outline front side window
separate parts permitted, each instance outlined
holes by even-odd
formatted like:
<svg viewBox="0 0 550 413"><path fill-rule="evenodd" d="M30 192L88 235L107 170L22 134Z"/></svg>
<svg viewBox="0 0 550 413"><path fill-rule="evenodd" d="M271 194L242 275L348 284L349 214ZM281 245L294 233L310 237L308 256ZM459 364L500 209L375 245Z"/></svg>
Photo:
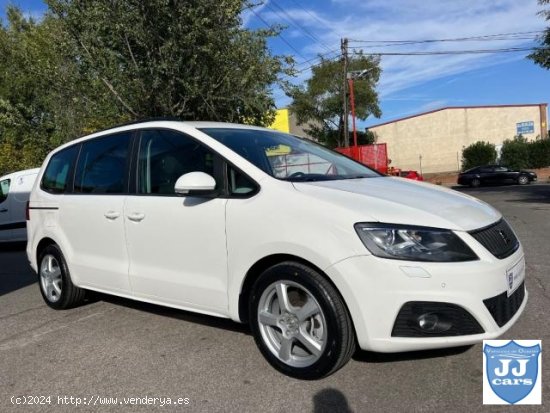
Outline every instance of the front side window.
<svg viewBox="0 0 550 413"><path fill-rule="evenodd" d="M52 193L64 193L67 189L69 174L73 162L78 150L78 146L73 146L59 152L52 156L43 176L41 184L41 188Z"/></svg>
<svg viewBox="0 0 550 413"><path fill-rule="evenodd" d="M77 163L75 175L74 190L75 193L101 194L118 194L127 192L125 187L127 166L129 150L129 146L131 138L131 132L127 132L94 139L84 142Z"/></svg>
<svg viewBox="0 0 550 413"><path fill-rule="evenodd" d="M0 203L3 203L7 198L9 192L10 186L10 179L8 179L0 181Z"/></svg>
<svg viewBox="0 0 550 413"><path fill-rule="evenodd" d="M175 195L174 187L178 178L189 172L204 172L214 177L214 155L212 151L193 139L181 133L175 131L159 129L142 130L139 147L138 166L138 194Z"/></svg>
<svg viewBox="0 0 550 413"><path fill-rule="evenodd" d="M311 141L275 131L228 128L204 128L200 130L209 135L275 178L293 181L313 181L347 179L378 177L382 175L361 164Z"/></svg>

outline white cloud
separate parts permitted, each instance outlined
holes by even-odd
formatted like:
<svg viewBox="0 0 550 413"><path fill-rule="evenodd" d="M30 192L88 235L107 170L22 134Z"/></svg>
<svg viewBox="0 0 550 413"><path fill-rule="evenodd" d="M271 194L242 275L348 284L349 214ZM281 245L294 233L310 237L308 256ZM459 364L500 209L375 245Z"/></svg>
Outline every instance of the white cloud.
<svg viewBox="0 0 550 413"><path fill-rule="evenodd" d="M458 0L452 1L430 0L372 0L361 2L350 0L332 0L331 9L304 10L300 9L287 10L293 17L317 36L324 45L338 49L340 38L345 37L355 40L414 40L458 38L517 32L544 30L544 20L536 15L540 8L535 0ZM437 79L524 58L527 53L510 53L512 54L417 56L386 56L382 58L383 73L379 85L379 93L384 98L408 88ZM506 48L530 45L529 40L518 39L502 41L475 41L434 43L376 48L364 43L349 42L351 46L364 46L364 52L389 51L432 51ZM300 51L307 56L326 52L326 48L319 43L311 42Z"/></svg>

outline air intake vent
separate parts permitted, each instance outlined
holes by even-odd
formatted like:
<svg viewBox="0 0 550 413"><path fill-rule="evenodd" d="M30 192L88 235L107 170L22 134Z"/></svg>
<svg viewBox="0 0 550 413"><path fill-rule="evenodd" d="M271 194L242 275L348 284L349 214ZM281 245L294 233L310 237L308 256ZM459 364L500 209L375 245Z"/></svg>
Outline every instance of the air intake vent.
<svg viewBox="0 0 550 413"><path fill-rule="evenodd" d="M525 297L525 285L523 282L514 293L509 298L506 291L497 296L484 300L485 305L495 320L499 327L504 326L516 313L520 307Z"/></svg>

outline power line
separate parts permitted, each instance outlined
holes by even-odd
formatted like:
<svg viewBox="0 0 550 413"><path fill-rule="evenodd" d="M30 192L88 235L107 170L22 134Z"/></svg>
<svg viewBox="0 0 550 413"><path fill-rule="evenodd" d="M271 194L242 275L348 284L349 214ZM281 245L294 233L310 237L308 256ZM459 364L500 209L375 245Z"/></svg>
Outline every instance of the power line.
<svg viewBox="0 0 550 413"><path fill-rule="evenodd" d="M320 63L313 64L301 69L296 71L291 75L284 75L281 77L286 78L291 78L298 74L302 73L306 71L321 65L324 62L318 62ZM336 56L335 56L328 58L328 59L324 57L330 53L325 53L325 56L321 55L313 59L310 59L310 61L314 61L323 58L325 62L326 61L333 61L340 58L341 56L339 52ZM333 53L337 51L338 50L333 50L331 53ZM305 62L300 63L303 64L307 62Z"/></svg>
<svg viewBox="0 0 550 413"><path fill-rule="evenodd" d="M383 43L412 44L426 43L447 42L476 41L508 40L522 40L523 38L517 36L524 36L531 35L528 39L544 32L542 31L530 31L526 32L522 32L506 33L486 35L474 36L458 38L431 39L419 40L365 40L351 39L348 41L355 43Z"/></svg>
<svg viewBox="0 0 550 413"><path fill-rule="evenodd" d="M300 57L305 60L307 59L289 42L283 37L281 33L278 33L277 36L289 47ZM252 8L249 10L260 20L269 28L271 28L271 25L258 13Z"/></svg>
<svg viewBox="0 0 550 413"><path fill-rule="evenodd" d="M326 27L326 23L319 19L316 15L312 13L301 5L295 0L291 0L296 6L300 8L304 11L323 26Z"/></svg>
<svg viewBox="0 0 550 413"><path fill-rule="evenodd" d="M515 48L489 49L466 50L446 51L422 51L400 52L375 52L369 53L369 55L382 56L412 56L435 55L451 55L474 54L506 53L517 52L532 51L536 49L532 47L525 47L523 48L517 47ZM356 49L360 49L360 47L355 46L354 48L353 46L349 48Z"/></svg>
<svg viewBox="0 0 550 413"><path fill-rule="evenodd" d="M304 34L315 42L323 46L327 50L331 50L328 46L322 42L311 32L297 21L285 10L273 0L269 3L266 3L266 6L274 12L281 18L281 14L276 10L273 7L277 8L286 18L287 22L288 21L304 33Z"/></svg>

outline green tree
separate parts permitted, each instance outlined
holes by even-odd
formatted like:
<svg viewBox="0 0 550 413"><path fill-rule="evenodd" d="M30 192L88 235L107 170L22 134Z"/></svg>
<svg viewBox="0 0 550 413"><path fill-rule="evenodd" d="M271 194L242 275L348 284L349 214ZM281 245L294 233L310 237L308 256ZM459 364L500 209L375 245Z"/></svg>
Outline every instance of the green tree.
<svg viewBox="0 0 550 413"><path fill-rule="evenodd" d="M541 168L545 167L550 166L550 139L538 139L529 143L529 168Z"/></svg>
<svg viewBox="0 0 550 413"><path fill-rule="evenodd" d="M497 154L496 150L495 145L488 142L479 141L474 143L463 149L462 156L462 166L463 170L467 170L477 166L492 164L496 163Z"/></svg>
<svg viewBox="0 0 550 413"><path fill-rule="evenodd" d="M514 169L522 169L530 167L530 157L529 142L522 136L520 135L504 141L501 151L500 163Z"/></svg>
<svg viewBox="0 0 550 413"><path fill-rule="evenodd" d="M60 19L76 45L79 65L83 75L102 84L104 92L115 102L122 116L132 119L165 116L194 120L214 120L266 124L274 118L274 102L270 92L271 85L278 81L278 75L287 69L292 59L281 56L272 56L267 47L267 39L277 34L280 28L252 31L242 28L240 15L247 2L242 0L193 0L187 1L165 0L127 0L123 1L103 0L47 0L50 10Z"/></svg>
<svg viewBox="0 0 550 413"><path fill-rule="evenodd" d="M75 62L66 58L67 53L65 37L57 21L49 15L39 22L24 18L20 10L14 7L7 7L7 26L0 25L0 106L0 144L3 149L0 153L0 173L31 167L39 166L48 150L71 138L77 137L87 119L83 112L89 112L86 102L80 100L80 96L77 92L77 70Z"/></svg>
<svg viewBox="0 0 550 413"><path fill-rule="evenodd" d="M535 63L547 69L550 69L550 26L546 28L546 29L540 38L540 45L533 53L528 56L528 58L532 59ZM550 8L541 10L539 14L544 17L546 21L550 21ZM546 5L550 5L550 0L539 0L539 4L542 6Z"/></svg>
<svg viewBox="0 0 550 413"><path fill-rule="evenodd" d="M344 146L344 133L343 122L344 118L343 103L343 87L342 62L321 58L321 63L312 68L312 76L307 81L305 86L292 86L287 89L287 93L293 100L290 106L290 111L296 116L298 123L308 125L306 131L314 138L330 147ZM364 120L371 115L381 117L381 111L379 107L378 95L375 88L381 74L380 63L378 58L358 52L349 57L349 71L367 71L363 79L354 81L355 106L357 119ZM367 134L363 133L361 138L367 139Z"/></svg>

